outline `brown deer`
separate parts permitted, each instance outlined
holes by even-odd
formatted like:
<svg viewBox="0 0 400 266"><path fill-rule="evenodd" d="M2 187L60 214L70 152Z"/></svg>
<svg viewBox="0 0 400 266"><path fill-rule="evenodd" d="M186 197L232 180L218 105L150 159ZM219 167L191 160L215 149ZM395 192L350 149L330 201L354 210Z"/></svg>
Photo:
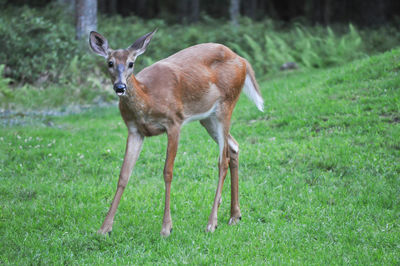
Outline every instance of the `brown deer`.
<svg viewBox="0 0 400 266"><path fill-rule="evenodd" d="M107 216L98 232L102 234L111 233L114 217L122 195L141 150L144 137L154 136L166 132L168 139L166 159L164 168L165 194L165 204L161 235L168 236L172 230L172 220L170 212L170 193L173 174L173 166L177 151L181 127L188 122L199 120L201 124L219 146L219 179L212 209L206 231L213 232L217 227L217 212L221 199L222 186L229 166L231 174L231 216L229 221L230 225L236 224L241 218L238 194L238 164L239 146L235 139L230 135L230 122L233 110L244 85L246 94L256 105L259 110L263 112L263 100L251 66L247 60L239 56L224 45L213 43L199 44L180 51L144 69L135 76L134 71L134 65L136 57L144 53L155 32L155 30L137 39L131 46L126 49L113 50L109 47L107 39L97 32L90 32L89 42L91 49L97 54L106 58L109 71L115 92L119 97L119 107L121 115L128 129L128 136L124 160L121 169L116 192Z"/></svg>

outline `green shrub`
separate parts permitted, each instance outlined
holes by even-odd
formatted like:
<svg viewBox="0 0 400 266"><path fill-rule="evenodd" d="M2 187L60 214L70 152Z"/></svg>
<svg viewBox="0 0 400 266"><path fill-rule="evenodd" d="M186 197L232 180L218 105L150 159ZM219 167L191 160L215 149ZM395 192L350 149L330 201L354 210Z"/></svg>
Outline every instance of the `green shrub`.
<svg viewBox="0 0 400 266"><path fill-rule="evenodd" d="M53 8L50 10L41 10L24 7L23 8L2 10L0 18L0 40L3 50L0 54L0 61L5 64L11 69L10 76L15 80L32 83L40 80L49 81L56 81L65 68L65 63L72 59L79 49L77 43L74 39L74 31L72 24L66 23L67 17L60 10ZM44 17L43 13L49 15Z"/></svg>
<svg viewBox="0 0 400 266"><path fill-rule="evenodd" d="M377 29L357 29L353 26L336 25L332 28L319 26L306 26L298 24L284 25L269 19L255 22L247 18L241 18L239 27L232 27L230 22L203 16L199 23L190 25L168 25L165 21L158 19L146 20L136 17L107 16L100 14L98 29L108 40L112 48L124 48L132 44L138 37L158 27L158 31L146 53L139 57L135 68L136 72L153 63L189 46L199 43L214 42L225 44L250 61L259 77L267 73L275 73L284 62L294 61L301 67L314 68L322 68L342 64L365 55L383 51L400 45L400 33L393 27L389 26ZM2 48L0 55L0 63L6 66L6 76L12 78L16 84L34 84L29 89L63 86L63 92L93 100L98 93L108 100L109 96L105 91L109 90L109 82L108 75L102 75L107 72L104 59L94 55L89 51L86 39L81 42L76 41L73 17L54 5L45 8L9 7L0 11L0 41Z"/></svg>
<svg viewBox="0 0 400 266"><path fill-rule="evenodd" d="M251 61L257 73L264 73L278 69L280 65L288 61L295 61L302 66L319 68L341 64L363 56L363 54L388 49L400 44L400 35L390 27L384 29L358 31L352 24L347 29L338 25L335 30L319 26L314 27L295 25L284 28L279 24L268 19L260 22L254 22L247 18L242 19L239 27L235 28L228 22L204 17L198 24L188 25L168 25L161 19L146 20L133 16L128 17L99 15L99 31L109 39L111 47L116 48L127 47L137 38L155 28L160 28L147 53L140 57L136 69L140 70L143 66L164 58L179 50L201 42L216 42L226 44ZM45 81L81 84L92 71L94 66L101 62L88 53L86 39L83 46L75 40L74 22L71 16L53 5L43 9L26 8L8 8L0 12L0 39L3 50L0 56L0 62L11 69L9 76L17 81L32 83Z"/></svg>
<svg viewBox="0 0 400 266"><path fill-rule="evenodd" d="M249 59L252 63L255 69L262 73L269 71L273 72L279 69L280 66L286 62L293 61L305 67L318 68L336 65L351 61L364 55L363 48L363 44L360 35L354 26L350 25L347 33L340 36L334 33L331 28L306 28L299 25L286 32L272 31L264 34L264 39L257 39L247 34L244 34L244 43L230 42L228 45L241 55Z"/></svg>
<svg viewBox="0 0 400 266"><path fill-rule="evenodd" d="M5 67L4 65L0 65L0 99L5 98L3 99L8 99L12 97L12 91L9 86L9 84L12 80L11 78L7 78L3 76L4 68Z"/></svg>

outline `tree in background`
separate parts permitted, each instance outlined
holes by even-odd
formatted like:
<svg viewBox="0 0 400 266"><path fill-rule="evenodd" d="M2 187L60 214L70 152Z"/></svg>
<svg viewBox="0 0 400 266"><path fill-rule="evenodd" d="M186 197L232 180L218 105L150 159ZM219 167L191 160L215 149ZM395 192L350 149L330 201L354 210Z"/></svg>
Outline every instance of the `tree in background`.
<svg viewBox="0 0 400 266"><path fill-rule="evenodd" d="M112 14L112 15L117 13L118 0L98 0L98 7L99 11L105 13ZM141 3L146 0L140 0L136 2L138 2Z"/></svg>
<svg viewBox="0 0 400 266"><path fill-rule="evenodd" d="M200 7L199 4L200 0L180 0L178 3L178 7L180 15L183 21L187 20L192 23L193 22L197 22L199 18Z"/></svg>
<svg viewBox="0 0 400 266"><path fill-rule="evenodd" d="M93 31L97 29L97 0L76 0L75 5L76 30L76 38L79 40L85 38L89 35L90 31Z"/></svg>
<svg viewBox="0 0 400 266"><path fill-rule="evenodd" d="M184 22L196 22L201 18L200 14L214 18L230 19L235 26L238 22L238 15L247 16L255 20L262 20L266 18L284 22L295 22L303 21L314 25L319 24L327 25L339 23L353 23L359 26L378 26L388 23L398 23L398 19L400 15L400 0L394 0L279 0L248 0L244 1L236 0L221 0L217 1L213 0L97 0L98 8L101 13L112 15L117 14L123 16L129 16L134 15L146 19L161 18L168 24ZM80 0L0 0L0 8L9 5L36 7L42 7L52 3L60 3L65 4L67 10L71 10L74 2Z"/></svg>
<svg viewBox="0 0 400 266"><path fill-rule="evenodd" d="M232 23L234 26L238 26L238 20L240 9L240 0L230 0L230 5L229 9L230 19Z"/></svg>

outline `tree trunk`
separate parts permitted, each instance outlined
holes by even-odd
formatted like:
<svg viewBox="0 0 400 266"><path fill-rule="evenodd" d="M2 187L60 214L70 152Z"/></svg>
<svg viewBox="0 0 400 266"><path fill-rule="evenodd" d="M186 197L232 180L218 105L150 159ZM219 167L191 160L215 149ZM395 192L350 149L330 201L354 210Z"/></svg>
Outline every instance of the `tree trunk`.
<svg viewBox="0 0 400 266"><path fill-rule="evenodd" d="M313 21L313 10L314 12L313 5L313 0L306 0L305 3L305 15L308 21L311 22Z"/></svg>
<svg viewBox="0 0 400 266"><path fill-rule="evenodd" d="M331 2L331 0L325 0L324 13L324 23L325 25L329 25L331 20L331 17L333 6Z"/></svg>
<svg viewBox="0 0 400 266"><path fill-rule="evenodd" d="M240 0L230 0L230 5L229 10L231 23L235 26L238 26L238 20L240 9Z"/></svg>
<svg viewBox="0 0 400 266"><path fill-rule="evenodd" d="M190 16L189 18L190 22L197 22L199 18L199 0L191 0L190 3L190 7L191 11L190 12Z"/></svg>
<svg viewBox="0 0 400 266"><path fill-rule="evenodd" d="M137 8L136 13L137 15L142 17L146 17L147 15L146 9L149 8L149 5L146 5L146 0L137 0L136 3L137 3L136 6Z"/></svg>
<svg viewBox="0 0 400 266"><path fill-rule="evenodd" d="M244 14L249 17L253 19L255 19L256 15L257 4L257 0L248 0L244 2Z"/></svg>
<svg viewBox="0 0 400 266"><path fill-rule="evenodd" d="M180 21L181 23L185 22L186 18L188 14L189 7L188 2L187 0L179 0L178 3L178 10L180 17Z"/></svg>
<svg viewBox="0 0 400 266"><path fill-rule="evenodd" d="M76 39L84 39L88 38L89 32L97 29L97 0L76 0Z"/></svg>
<svg viewBox="0 0 400 266"><path fill-rule="evenodd" d="M279 13L275 7L274 2L270 0L268 1L262 1L265 5L264 9L266 9L268 16L276 20L280 20Z"/></svg>
<svg viewBox="0 0 400 266"><path fill-rule="evenodd" d="M115 14L117 13L118 5L117 0L111 0L107 1L108 3L108 13L111 14Z"/></svg>
<svg viewBox="0 0 400 266"><path fill-rule="evenodd" d="M98 2L98 13L106 13L107 9L106 2L108 1L104 0L100 0L96 1Z"/></svg>

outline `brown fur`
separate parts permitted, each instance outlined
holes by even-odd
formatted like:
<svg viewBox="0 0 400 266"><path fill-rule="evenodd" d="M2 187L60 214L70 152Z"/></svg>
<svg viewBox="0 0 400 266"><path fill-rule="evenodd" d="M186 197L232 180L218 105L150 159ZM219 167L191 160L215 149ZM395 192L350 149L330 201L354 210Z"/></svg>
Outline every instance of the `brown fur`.
<svg viewBox="0 0 400 266"><path fill-rule="evenodd" d="M107 40L98 33L91 33L91 46L93 50L121 67L125 66L123 73L117 68L110 68L112 82L126 82L126 94L120 97L119 109L122 117L128 128L128 137L126 151L117 190L111 207L99 232L104 234L111 231L114 217L117 207L134 165L139 155L145 136L154 136L166 132L168 137L167 156L164 169L165 191L165 205L163 222L161 234L165 236L169 235L172 229L172 221L170 213L170 191L173 172L173 166L178 146L180 130L183 124L194 119L200 119L200 123L205 127L212 138L220 145L219 180L212 210L206 231L214 231L217 226L217 211L221 198L222 188L229 166L231 173L231 215L230 224L236 224L241 217L238 196L238 144L229 133L231 116L245 81L246 74L250 75L257 92L260 92L254 76L254 72L248 62L223 45L212 43L200 44L187 48L144 69L135 76L132 71L126 67L130 61L134 61L137 55L143 53L154 32L141 37L136 43L135 49L119 50L109 50ZM139 46L144 42L144 47Z"/></svg>

